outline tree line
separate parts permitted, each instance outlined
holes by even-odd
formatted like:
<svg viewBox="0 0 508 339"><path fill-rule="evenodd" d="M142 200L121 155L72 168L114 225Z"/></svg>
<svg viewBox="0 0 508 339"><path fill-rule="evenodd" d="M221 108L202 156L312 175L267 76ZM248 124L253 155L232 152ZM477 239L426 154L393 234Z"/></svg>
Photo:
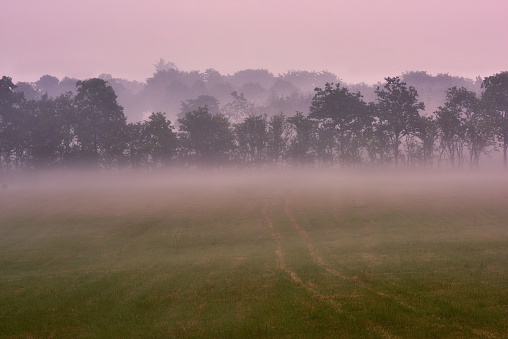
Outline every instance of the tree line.
<svg viewBox="0 0 508 339"><path fill-rule="evenodd" d="M143 121L128 123L122 106L118 104L115 92L105 79L96 78L75 82L76 90L51 97L45 94L38 98L27 99L23 92L16 91L16 86L10 77L3 76L0 82L0 165L3 170L15 169L87 166L107 168L185 166L249 166L253 165L294 166L330 166L353 167L359 166L430 167L444 166L455 167L478 167L481 156L499 148L503 151L505 168L507 164L508 136L508 72L502 72L483 79L481 95L464 87L453 86L446 91L446 102L431 114L424 115L425 104L419 100L417 89L402 81L400 77L387 78L375 90L376 100L367 102L361 93L331 82L315 89L307 114L297 110L293 115L276 114L269 117L265 114L256 114L242 93L232 92L233 100L220 110L214 97L202 96L195 100L182 101L182 113L174 125L163 112L153 112Z"/></svg>
<svg viewBox="0 0 508 339"><path fill-rule="evenodd" d="M336 75L327 71L315 72L296 70L290 70L285 73L276 75L265 69L243 69L227 76L213 69L203 71L187 71L181 70L173 64L162 59L155 65L155 72L143 82L129 80L102 73L97 77L104 80L114 89L118 101L123 108L128 122L134 122L146 119L151 112L166 112L169 119L174 122L188 111L207 104L211 114L220 111L233 118L230 113L235 111L237 98L231 94L235 91L238 96L243 95L248 101L249 105L245 107L244 116L238 117L234 123L252 114L265 114L269 117L281 113L291 116L297 111L307 114L316 87L322 87L326 83L338 83L354 92L360 91L365 102L377 101L376 89L381 83L370 85L363 83L346 83ZM444 104L446 90L454 86L463 87L480 94L482 80L479 76L475 80L444 74L431 75L423 71L410 71L400 75L400 79L418 90L420 100L425 103L426 112L431 113ZM55 98L70 91L76 94L76 83L79 79L65 77L61 79L47 74L34 82L17 82L15 92L24 92L26 100L37 100L47 93L49 97ZM190 105L182 105L189 101Z"/></svg>

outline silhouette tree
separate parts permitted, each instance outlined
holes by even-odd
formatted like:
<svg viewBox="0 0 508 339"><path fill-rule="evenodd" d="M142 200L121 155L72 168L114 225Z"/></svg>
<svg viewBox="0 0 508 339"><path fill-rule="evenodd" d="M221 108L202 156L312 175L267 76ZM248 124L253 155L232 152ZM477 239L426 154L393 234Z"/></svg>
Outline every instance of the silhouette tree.
<svg viewBox="0 0 508 339"><path fill-rule="evenodd" d="M242 122L235 125L235 130L238 142L238 151L244 163L260 163L264 161L268 142L267 124L267 119L265 115L252 115L245 118Z"/></svg>
<svg viewBox="0 0 508 339"><path fill-rule="evenodd" d="M415 132L420 116L418 111L426 109L423 103L418 101L418 94L415 88L411 86L407 87L405 83L400 81L399 77L391 78L387 77L383 89L377 88L376 93L378 97L378 103L380 111L380 120L386 122L386 126L390 136L392 145L394 158L396 166L398 166L400 154L399 150L399 146L401 142L401 137Z"/></svg>
<svg viewBox="0 0 508 339"><path fill-rule="evenodd" d="M284 161L285 155L288 149L288 144L291 132L291 128L286 117L282 113L271 116L268 122L268 140L267 149L268 157L271 162L275 164L279 164Z"/></svg>
<svg viewBox="0 0 508 339"><path fill-rule="evenodd" d="M9 165L13 162L16 168L24 166L29 146L28 136L29 132L29 123L27 114L23 107L25 103L25 99L23 93L13 91L17 86L13 83L11 77L3 76L0 82L0 148L3 161L5 164Z"/></svg>
<svg viewBox="0 0 508 339"><path fill-rule="evenodd" d="M140 122L130 123L126 126L127 139L126 143L127 159L128 163L132 168L136 168L144 165L148 163L149 151L148 149L149 147L146 133L143 132L144 128L144 123Z"/></svg>
<svg viewBox="0 0 508 339"><path fill-rule="evenodd" d="M486 152L489 147L494 143L494 138L493 127L491 123L491 119L487 111L480 105L480 101L477 97L475 92L470 91L463 87L459 88L453 87L448 90L447 95L448 100L446 104L448 108L454 112L459 118L464 142L469 150L470 162L470 167L478 167L479 163L479 158L481 154Z"/></svg>
<svg viewBox="0 0 508 339"><path fill-rule="evenodd" d="M123 108L117 103L115 91L101 79L95 78L83 81L78 81L76 85L78 89L75 98L75 103L77 111L76 124L75 131L79 146L80 152L80 157L95 166L102 164L106 166L111 166L122 157L125 148L126 134L126 118L123 112Z"/></svg>
<svg viewBox="0 0 508 339"><path fill-rule="evenodd" d="M53 98L59 95L59 85L60 81L57 77L49 75L45 75L41 76L39 80L35 82L35 86L37 90L41 96L45 94Z"/></svg>
<svg viewBox="0 0 508 339"><path fill-rule="evenodd" d="M290 140L289 155L293 162L301 166L310 163L312 160L312 156L311 152L313 144L313 136L315 123L301 112L296 112L296 115L288 118L288 123L291 125L294 132Z"/></svg>
<svg viewBox="0 0 508 339"><path fill-rule="evenodd" d="M65 122L58 107L53 99L51 99L46 92L38 102L34 100L27 102L25 108L30 118L30 131L29 135L30 143L30 156L33 163L38 167L48 167L58 165L62 160L66 145L64 144L68 141L65 126Z"/></svg>
<svg viewBox="0 0 508 339"><path fill-rule="evenodd" d="M464 138L464 130L462 125L460 116L458 111L453 109L447 101L444 106L440 106L438 110L435 112L437 124L439 128L440 140L440 153L441 151L440 160L444 152L448 153L452 168L455 167L455 159L459 157L459 164L461 163Z"/></svg>
<svg viewBox="0 0 508 339"><path fill-rule="evenodd" d="M180 114L179 112L178 117L182 117L188 112L196 110L200 107L207 106L209 112L213 115L220 113L219 106L219 101L212 96L206 95L201 95L195 99L190 99L183 101L182 100Z"/></svg>
<svg viewBox="0 0 508 339"><path fill-rule="evenodd" d="M452 168L455 164L455 158L457 158L460 166L464 162L463 158L463 148L467 146L469 152L470 164L471 167L477 167L479 162L479 158L482 153L486 153L493 144L495 135L494 130L493 119L490 113L486 108L487 103L482 104L474 92L470 91L463 87L459 88L453 87L448 90L446 95L447 99L444 106L439 108L436 112L436 121L440 129L442 146L449 152Z"/></svg>
<svg viewBox="0 0 508 339"><path fill-rule="evenodd" d="M335 146L339 160L343 165L361 161L360 149L365 128L371 124L373 119L360 93L350 93L348 89L337 84L334 87L332 83L326 83L325 89L315 88L316 93L312 101L310 109L309 118L314 119L318 121L320 129L328 130L333 136L332 147Z"/></svg>
<svg viewBox="0 0 508 339"><path fill-rule="evenodd" d="M416 136L422 141L421 152L422 150L421 159L424 167L432 166L432 161L434 150L435 143L438 137L438 127L437 122L434 116L425 117L423 115L419 120L417 125L417 129Z"/></svg>
<svg viewBox="0 0 508 339"><path fill-rule="evenodd" d="M144 122L141 132L144 136L143 140L145 143L145 150L150 156L154 166L158 165L163 166L168 165L175 154L177 147L177 140L176 135L173 131L174 127L172 126L170 121L166 119L165 113L157 112L150 115L147 121Z"/></svg>
<svg viewBox="0 0 508 339"><path fill-rule="evenodd" d="M37 100L41 98L41 97L40 93L36 90L32 84L27 82L17 82L16 84L16 88L13 90L16 92L21 92L25 95L24 96L27 101L32 100Z"/></svg>
<svg viewBox="0 0 508 339"><path fill-rule="evenodd" d="M390 137L388 131L387 123L379 118L380 114L379 105L371 101L368 105L369 113L374 119L373 123L369 126L366 127L364 135L366 152L367 150L367 155L372 165L384 165L391 162L392 148L390 144Z"/></svg>
<svg viewBox="0 0 508 339"><path fill-rule="evenodd" d="M180 131L178 135L183 158L192 163L218 164L225 163L229 160L234 147L234 135L227 117L221 114L213 115L209 113L207 107L201 107L196 110L187 112L183 118L178 119Z"/></svg>
<svg viewBox="0 0 508 339"><path fill-rule="evenodd" d="M486 107L493 112L494 116L495 130L496 135L503 149L503 163L505 168L508 168L508 157L507 153L508 149L508 70L485 78L482 84L482 88L486 88L482 98Z"/></svg>

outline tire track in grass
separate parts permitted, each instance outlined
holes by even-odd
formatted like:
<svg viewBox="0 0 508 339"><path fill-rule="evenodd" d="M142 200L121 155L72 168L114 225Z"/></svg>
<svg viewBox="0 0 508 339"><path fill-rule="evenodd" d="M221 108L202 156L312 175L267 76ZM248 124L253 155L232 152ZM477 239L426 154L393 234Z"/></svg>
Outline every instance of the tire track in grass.
<svg viewBox="0 0 508 339"><path fill-rule="evenodd" d="M267 207L269 203L266 199L263 209L262 213L266 223L271 231L272 237L276 243L276 258L278 267L283 271L290 276L291 280L309 292L315 297L320 300L324 300L338 312L342 312L340 304L336 302L329 297L320 293L315 289L307 284L305 284L299 276L292 270L288 268L285 262L284 257L284 253L282 249L282 244L281 237L280 233L276 231L272 221L269 216L267 211Z"/></svg>
<svg viewBox="0 0 508 339"><path fill-rule="evenodd" d="M287 197L285 200L285 213L290 221L293 228L295 229L306 244L313 260L315 262L329 273L335 276L344 280L353 280L353 279L345 276L339 272L330 268L324 261L318 252L310 241L308 233L302 228L301 228L299 224L296 220L294 216L290 211L289 206L289 200Z"/></svg>
<svg viewBox="0 0 508 339"><path fill-rule="evenodd" d="M292 227L297 231L301 238L303 238L308 248L312 258L314 261L329 273L344 280L352 281L356 281L358 279L355 277L350 277L346 276L335 270L330 268L324 261L318 252L310 241L309 234L301 227L292 213L289 207L290 203L290 199L286 197L285 204L285 213L288 218L291 222ZM409 310L416 311L416 308L408 304L397 297L392 295L380 292L376 292L376 294L383 298L390 299L396 302L400 305ZM366 286L368 290L374 290Z"/></svg>
<svg viewBox="0 0 508 339"><path fill-rule="evenodd" d="M306 244L312 259L321 267L330 274L343 280L352 281L356 281L356 277L348 277L331 268L324 262L323 258L319 255L318 251L310 241L310 236L299 224L289 208L290 202L290 198L286 197L284 210L287 217L290 221L291 225L297 232ZM397 336L391 334L382 327L373 323L372 321L365 319L361 320L349 314L347 316L351 321L358 322L364 322L367 327L382 337L387 338L397 338ZM377 294L394 300L403 306L412 310L416 310L413 307L406 304L393 296L381 293Z"/></svg>

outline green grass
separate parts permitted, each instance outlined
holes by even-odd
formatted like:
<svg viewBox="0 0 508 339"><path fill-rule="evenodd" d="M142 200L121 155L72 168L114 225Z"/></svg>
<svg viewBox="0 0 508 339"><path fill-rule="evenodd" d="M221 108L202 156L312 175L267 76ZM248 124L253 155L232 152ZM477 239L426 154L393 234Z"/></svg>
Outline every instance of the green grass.
<svg viewBox="0 0 508 339"><path fill-rule="evenodd" d="M59 188L40 185L30 189L13 187L0 192L0 338L190 337L420 337L451 337L506 338L508 325L508 190L507 179L477 181L458 179L450 182L429 178L418 183L387 178L367 179L357 182L331 179L315 186L301 180L232 181L221 186L202 181L193 184L170 181L159 185L87 186Z"/></svg>

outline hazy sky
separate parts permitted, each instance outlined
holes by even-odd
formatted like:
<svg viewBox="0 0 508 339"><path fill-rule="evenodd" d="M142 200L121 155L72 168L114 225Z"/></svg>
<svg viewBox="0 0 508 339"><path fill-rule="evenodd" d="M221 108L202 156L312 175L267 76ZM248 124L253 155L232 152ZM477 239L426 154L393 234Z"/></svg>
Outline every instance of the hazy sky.
<svg viewBox="0 0 508 339"><path fill-rule="evenodd" d="M329 70L347 82L361 82L374 83L409 70L425 70L432 74L445 73L473 78L508 70L508 0L502 0L237 0L0 0L0 75L10 75L14 81L35 81L43 74L88 78L104 73L142 82L154 72L153 64L161 58L174 62L180 69L188 71L215 68L225 75L247 68L266 68L276 75L292 69L314 71Z"/></svg>

